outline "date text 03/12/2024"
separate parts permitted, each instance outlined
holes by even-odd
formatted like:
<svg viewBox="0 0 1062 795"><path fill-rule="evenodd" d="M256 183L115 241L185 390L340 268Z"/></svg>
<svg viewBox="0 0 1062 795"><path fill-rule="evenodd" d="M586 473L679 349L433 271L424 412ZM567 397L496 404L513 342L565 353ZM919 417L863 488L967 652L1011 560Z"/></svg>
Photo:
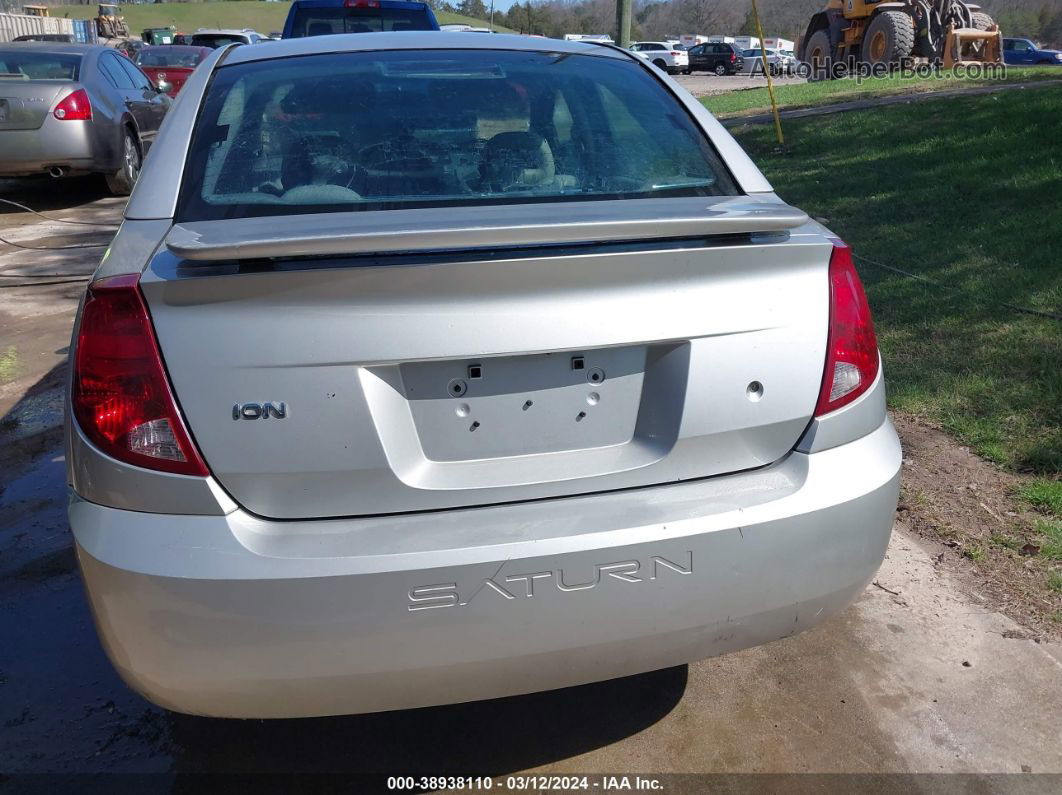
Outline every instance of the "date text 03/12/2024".
<svg viewBox="0 0 1062 795"><path fill-rule="evenodd" d="M496 790L502 792L528 791L533 792L596 791L646 791L659 792L665 789L662 780L656 777L638 775L510 775L498 780L485 776L392 776L387 779L387 788L391 791L418 790L439 791L453 790L464 791L483 791Z"/></svg>

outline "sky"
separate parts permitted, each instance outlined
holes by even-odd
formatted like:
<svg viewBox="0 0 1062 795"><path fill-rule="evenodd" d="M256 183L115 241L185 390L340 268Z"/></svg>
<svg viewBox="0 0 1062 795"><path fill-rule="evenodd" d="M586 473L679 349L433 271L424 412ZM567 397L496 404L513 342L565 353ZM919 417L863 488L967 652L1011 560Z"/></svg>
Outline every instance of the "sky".
<svg viewBox="0 0 1062 795"><path fill-rule="evenodd" d="M517 0L494 0L494 4L495 12L508 10ZM490 0L483 0L489 12L490 6Z"/></svg>

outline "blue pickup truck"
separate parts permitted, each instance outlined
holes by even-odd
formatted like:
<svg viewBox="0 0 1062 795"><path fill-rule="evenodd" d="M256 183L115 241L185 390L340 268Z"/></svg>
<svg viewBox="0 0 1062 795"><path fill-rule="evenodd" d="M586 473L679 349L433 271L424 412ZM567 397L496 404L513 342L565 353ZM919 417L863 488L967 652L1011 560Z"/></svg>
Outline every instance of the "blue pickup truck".
<svg viewBox="0 0 1062 795"><path fill-rule="evenodd" d="M1009 65L1062 65L1062 51L1045 49L1040 49L1032 40L1021 38L1005 38L1003 50L1004 62Z"/></svg>
<svg viewBox="0 0 1062 795"><path fill-rule="evenodd" d="M406 0L293 0L282 34L283 39L332 34L414 30L439 30L439 25L431 8L425 3Z"/></svg>

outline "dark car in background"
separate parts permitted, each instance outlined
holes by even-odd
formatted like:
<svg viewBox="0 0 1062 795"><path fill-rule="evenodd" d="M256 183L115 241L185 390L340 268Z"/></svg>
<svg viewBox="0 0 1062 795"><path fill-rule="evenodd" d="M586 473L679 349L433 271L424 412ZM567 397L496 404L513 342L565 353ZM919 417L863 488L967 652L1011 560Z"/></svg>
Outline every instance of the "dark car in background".
<svg viewBox="0 0 1062 795"><path fill-rule="evenodd" d="M159 85L168 84L169 88L165 91L172 97L175 97L189 76L198 64L211 53L211 48L199 46L161 45L157 46L145 46L136 55L134 61L143 71Z"/></svg>
<svg viewBox="0 0 1062 795"><path fill-rule="evenodd" d="M137 66L110 47L76 44L16 43L0 45L0 178L49 174L54 177L95 173L103 173L113 194L128 194L137 180L143 159L155 139L171 101Z"/></svg>
<svg viewBox="0 0 1062 795"><path fill-rule="evenodd" d="M1062 51L1046 49L1041 48L1031 40L1022 38L1005 38L1003 49L1004 62L1008 65L1062 65Z"/></svg>
<svg viewBox="0 0 1062 795"><path fill-rule="evenodd" d="M127 39L120 42L114 49L131 60L135 60L135 56L144 45L143 41L134 39Z"/></svg>
<svg viewBox="0 0 1062 795"><path fill-rule="evenodd" d="M74 43L74 37L70 34L40 33L32 33L18 36L11 40L14 42L42 42L65 43Z"/></svg>
<svg viewBox="0 0 1062 795"><path fill-rule="evenodd" d="M440 30L439 25L431 8L425 2L409 2L405 0L293 0L281 37L285 39L321 35L391 31L411 31Z"/></svg>
<svg viewBox="0 0 1062 795"><path fill-rule="evenodd" d="M744 59L741 53L735 46L728 43L719 43L707 42L691 47L688 51L690 72L699 71L706 71L714 73L719 76L732 75L742 71L744 64Z"/></svg>

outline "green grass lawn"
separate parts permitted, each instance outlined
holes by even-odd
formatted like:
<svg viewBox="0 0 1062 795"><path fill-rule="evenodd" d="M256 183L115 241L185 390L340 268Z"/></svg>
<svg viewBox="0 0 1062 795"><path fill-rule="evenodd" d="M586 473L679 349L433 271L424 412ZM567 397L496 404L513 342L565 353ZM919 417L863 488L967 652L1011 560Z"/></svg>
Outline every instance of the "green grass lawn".
<svg viewBox="0 0 1062 795"><path fill-rule="evenodd" d="M290 6L289 2L268 3L251 0L237 0L228 2L174 3L122 6L122 13L132 35L138 36L144 28L174 26L178 31L191 32L200 27L251 28L263 33L281 30ZM62 6L52 8L52 16L68 16L72 18L94 18L97 13L97 5L85 6ZM435 12L440 24L461 23L484 26L484 21L445 12ZM495 25L497 32L513 32L506 28Z"/></svg>
<svg viewBox="0 0 1062 795"><path fill-rule="evenodd" d="M1049 515L1053 515L1062 521L1062 483L1043 480L1037 480L1025 486L1019 495L1034 507Z"/></svg>
<svg viewBox="0 0 1062 795"><path fill-rule="evenodd" d="M804 108L896 94L922 93L1002 82L997 79L987 80L960 79L946 73L945 77L929 79L892 77L870 79L858 82L854 79L837 80L798 84L780 84L775 86L776 98L781 109ZM771 108L767 88L763 87L736 91L725 94L704 97L700 100L714 114L721 118L770 112ZM1051 79L1062 79L1062 67L1045 66L1041 67L1008 67L1003 82L1026 82Z"/></svg>
<svg viewBox="0 0 1062 795"><path fill-rule="evenodd" d="M859 262L872 305L888 377L890 406L944 427L983 456L1015 470L1046 474L1049 492L1059 485L1050 482L1062 469L1062 322L1001 308L1000 302L1062 315L1062 139L1057 130L1062 113L1062 88L1046 87L983 96L950 99L785 122L787 148L776 148L771 127L744 128L737 134L779 192L788 201L821 218L862 256L930 278L944 286L937 287Z"/></svg>

